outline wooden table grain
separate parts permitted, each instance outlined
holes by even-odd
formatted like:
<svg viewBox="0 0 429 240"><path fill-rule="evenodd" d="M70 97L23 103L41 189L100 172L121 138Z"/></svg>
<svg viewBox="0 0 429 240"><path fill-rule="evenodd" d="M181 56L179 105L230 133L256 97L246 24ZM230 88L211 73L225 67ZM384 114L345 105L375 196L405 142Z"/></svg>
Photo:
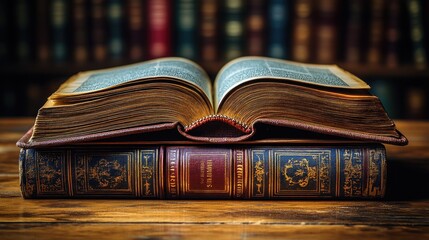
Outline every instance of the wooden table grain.
<svg viewBox="0 0 429 240"><path fill-rule="evenodd" d="M405 147L387 146L388 160L388 185L387 198L382 201L245 201L209 200L205 201L195 200L191 201L165 200L78 200L74 199L38 200L25 200L21 198L18 177L18 149L15 145L16 140L32 125L33 119L0 119L0 239L69 239L84 238L107 239L275 239L408 239L429 239L429 122L419 121L397 121L398 128L409 138L410 144Z"/></svg>

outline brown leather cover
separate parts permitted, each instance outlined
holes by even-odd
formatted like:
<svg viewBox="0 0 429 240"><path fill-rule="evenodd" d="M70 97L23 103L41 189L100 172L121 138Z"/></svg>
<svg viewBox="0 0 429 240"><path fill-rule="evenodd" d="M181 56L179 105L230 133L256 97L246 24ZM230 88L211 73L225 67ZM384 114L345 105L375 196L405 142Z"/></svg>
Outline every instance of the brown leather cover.
<svg viewBox="0 0 429 240"><path fill-rule="evenodd" d="M17 146L23 148L35 148L75 144L91 142L113 138L121 137L141 135L140 141L145 140L151 140L143 134L151 133L156 136L158 134L158 140L170 141L173 135L179 135L180 140L189 140L197 142L220 144L239 143L245 141L250 141L258 139L264 139L273 138L274 134L278 138L290 139L299 138L304 135L308 138L316 139L321 138L341 139L383 143L398 145L404 145L408 144L408 139L397 130L399 138L393 137L383 136L356 131L318 125L307 124L299 122L283 120L260 119L255 121L253 125L249 127L249 131L244 131L235 124L223 121L208 121L201 125L195 128L185 130L183 126L177 122L137 127L81 136L43 141L31 141L32 128L17 142Z"/></svg>

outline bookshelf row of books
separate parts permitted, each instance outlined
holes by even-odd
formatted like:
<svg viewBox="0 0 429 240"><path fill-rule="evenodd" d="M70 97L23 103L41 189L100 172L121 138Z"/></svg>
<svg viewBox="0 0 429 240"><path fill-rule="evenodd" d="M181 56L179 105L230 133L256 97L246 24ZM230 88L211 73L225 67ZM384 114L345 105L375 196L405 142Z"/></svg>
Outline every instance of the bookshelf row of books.
<svg viewBox="0 0 429 240"><path fill-rule="evenodd" d="M409 64L425 68L428 60L429 18L429 2L420 0L343 0L295 0L291 1L281 0L230 0L226 1L210 0L201 1L193 0L75 0L71 1L63 0L18 0L0 2L0 60L10 62L71 62L75 63L123 61L131 62L167 56L181 56L203 63L217 62L219 66L228 60L245 55L259 55L305 62L324 63L378 64L383 66L394 67L400 64Z"/></svg>

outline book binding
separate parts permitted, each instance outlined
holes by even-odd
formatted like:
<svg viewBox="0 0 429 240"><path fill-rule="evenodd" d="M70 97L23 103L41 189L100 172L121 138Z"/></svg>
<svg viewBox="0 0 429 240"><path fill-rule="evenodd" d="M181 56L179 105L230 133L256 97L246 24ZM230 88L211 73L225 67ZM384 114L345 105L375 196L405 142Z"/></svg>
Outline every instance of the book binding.
<svg viewBox="0 0 429 240"><path fill-rule="evenodd" d="M100 146L73 147L36 149L22 149L20 155L20 181L23 197L28 198L128 198L151 199L284 199L294 198L382 198L385 193L386 165L386 154L384 146L380 144L342 145L294 145L272 146L255 145L241 146L185 146L153 146L124 144L112 147Z"/></svg>

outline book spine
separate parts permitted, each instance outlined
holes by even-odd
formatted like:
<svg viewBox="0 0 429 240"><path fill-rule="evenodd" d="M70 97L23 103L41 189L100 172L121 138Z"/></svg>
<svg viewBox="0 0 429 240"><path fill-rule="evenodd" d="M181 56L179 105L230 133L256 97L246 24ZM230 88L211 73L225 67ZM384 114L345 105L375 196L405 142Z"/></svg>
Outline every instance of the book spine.
<svg viewBox="0 0 429 240"><path fill-rule="evenodd" d="M312 40L313 25L312 21L314 8L313 1L309 0L295 0L293 10L294 16L293 25L292 48L292 59L296 61L305 62L309 62L311 59L311 48Z"/></svg>
<svg viewBox="0 0 429 240"><path fill-rule="evenodd" d="M171 40L171 4L170 0L147 0L148 30L148 59L170 56L172 51L171 48L172 41Z"/></svg>
<svg viewBox="0 0 429 240"><path fill-rule="evenodd" d="M200 57L202 62L210 63L217 61L219 57L218 40L218 34L219 20L218 16L219 12L219 2L216 0L207 0L201 2L200 7L200 31Z"/></svg>
<svg viewBox="0 0 429 240"><path fill-rule="evenodd" d="M103 197L112 198L163 198L163 193L159 190L162 190L158 181L161 177L159 169L159 148L129 149L110 149L88 148L90 149L74 150L66 149L36 150L32 149L22 150L20 156L20 171L21 169L20 181L23 197L28 198L48 198L52 197L61 198L99 198Z"/></svg>
<svg viewBox="0 0 429 240"><path fill-rule="evenodd" d="M20 156L20 181L23 197L28 198L111 198L199 199L277 199L300 198L382 198L385 192L386 158L384 146L378 144L361 146L253 146L249 147L237 146L230 147L208 146L180 146L129 148L121 148L85 147L81 149L63 149L59 148L43 149L22 149Z"/></svg>
<svg viewBox="0 0 429 240"><path fill-rule="evenodd" d="M228 61L243 55L244 48L243 47L244 25L243 17L244 7L244 2L241 0L224 0L223 17L224 22L223 25L223 32L224 36L223 38L224 56L224 60Z"/></svg>
<svg viewBox="0 0 429 240"><path fill-rule="evenodd" d="M363 18L364 8L362 0L351 0L348 2L347 9L348 21L346 27L345 34L346 32L345 41L345 62L352 63L356 64L362 62L362 48L363 50L362 42Z"/></svg>
<svg viewBox="0 0 429 240"><path fill-rule="evenodd" d="M196 59L198 54L197 33L197 9L198 9L196 0L180 0L176 2L176 13L175 15L176 19L175 23L176 35L175 42L176 46L176 55L182 57L194 60Z"/></svg>
<svg viewBox="0 0 429 240"><path fill-rule="evenodd" d="M422 2L417 0L408 0L407 3L409 12L410 20L410 29L412 45L413 57L414 64L419 68L424 68L427 63L427 59L425 47L423 23L422 6Z"/></svg>
<svg viewBox="0 0 429 240"><path fill-rule="evenodd" d="M39 62L48 62L51 57L50 40L49 17L49 0L38 0L36 8L36 32L37 30L36 39L36 60Z"/></svg>
<svg viewBox="0 0 429 240"><path fill-rule="evenodd" d="M91 6L90 10L91 14L91 34L90 34L92 53L92 60L99 62L105 61L107 57L106 34L106 9L105 0L91 0Z"/></svg>
<svg viewBox="0 0 429 240"><path fill-rule="evenodd" d="M384 18L385 0L371 0L370 19L370 25L368 35L369 37L367 53L367 64L381 64L382 60L382 48L384 33Z"/></svg>
<svg viewBox="0 0 429 240"><path fill-rule="evenodd" d="M117 60L122 58L124 51L123 28L123 5L121 0L108 0L107 8L108 30L108 48L109 58L113 60Z"/></svg>
<svg viewBox="0 0 429 240"><path fill-rule="evenodd" d="M66 0L51 0L51 19L52 53L52 60L56 62L63 62L67 60L69 52L68 49L68 38L67 34L68 30L67 31L68 23L68 8L69 6Z"/></svg>
<svg viewBox="0 0 429 240"><path fill-rule="evenodd" d="M72 18L73 24L73 50L74 48L73 57L75 62L80 63L86 62L88 59L89 44L88 41L88 30L87 26L88 20L88 15L86 1L84 0L74 0L73 5L73 20Z"/></svg>
<svg viewBox="0 0 429 240"><path fill-rule="evenodd" d="M400 4L399 0L391 0L391 1L388 7L388 18L386 33L386 63L387 67L393 68L399 65L399 50L400 28Z"/></svg>
<svg viewBox="0 0 429 240"><path fill-rule="evenodd" d="M317 15L316 19L317 19L315 39L315 62L325 64L335 62L336 60L338 40L337 17L337 7L338 3L337 0L322 0L317 2Z"/></svg>
<svg viewBox="0 0 429 240"><path fill-rule="evenodd" d="M247 55L256 56L260 56L264 55L265 51L265 45L266 11L266 6L264 0L252 0L247 2L246 30L246 51Z"/></svg>
<svg viewBox="0 0 429 240"><path fill-rule="evenodd" d="M268 37L267 52L268 56L276 58L286 58L288 55L289 27L288 29L290 18L289 9L290 5L290 1L276 0L270 0L268 4L267 23L267 27L268 31L267 35Z"/></svg>
<svg viewBox="0 0 429 240"><path fill-rule="evenodd" d="M128 30L127 28L128 36L128 55L131 61L136 61L144 59L145 53L145 48L144 50L145 42L145 26L144 3L142 0L128 0L126 5L127 17L127 22Z"/></svg>
<svg viewBox="0 0 429 240"><path fill-rule="evenodd" d="M370 147L355 146L331 148L327 147L251 147L246 149L238 148L192 147L167 147L166 159L168 182L173 184L166 187L168 198L188 198L263 199L315 198L379 198L384 196L386 171L385 150L382 145Z"/></svg>
<svg viewBox="0 0 429 240"><path fill-rule="evenodd" d="M30 8L31 8L30 4L31 2L27 0L18 0L14 3L15 5L15 12L16 30L15 28L16 33L16 37L15 41L16 45L16 58L18 62L27 62L31 60L30 26L31 17L30 14Z"/></svg>

